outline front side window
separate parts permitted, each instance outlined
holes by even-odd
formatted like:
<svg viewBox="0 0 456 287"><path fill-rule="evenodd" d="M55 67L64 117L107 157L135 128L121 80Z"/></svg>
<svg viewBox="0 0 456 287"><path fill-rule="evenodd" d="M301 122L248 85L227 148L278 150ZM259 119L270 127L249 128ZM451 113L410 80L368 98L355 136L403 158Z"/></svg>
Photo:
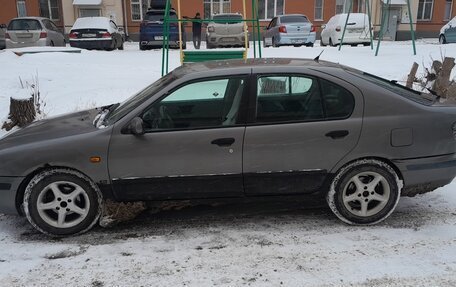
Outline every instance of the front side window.
<svg viewBox="0 0 456 287"><path fill-rule="evenodd" d="M277 16L283 15L284 13L284 1L286 0L259 0L258 3L258 17L261 19L271 19Z"/></svg>
<svg viewBox="0 0 456 287"><path fill-rule="evenodd" d="M147 11L148 5L148 0L130 0L131 15L132 21L142 21Z"/></svg>
<svg viewBox="0 0 456 287"><path fill-rule="evenodd" d="M213 16L218 14L229 13L231 12L231 0L204 0L203 4L204 6L204 18L207 19L212 19Z"/></svg>
<svg viewBox="0 0 456 287"><path fill-rule="evenodd" d="M164 98L154 103L142 113L142 117L146 131L151 131L167 129L190 129L231 126L236 124L245 82L244 77L235 77L226 79L219 79L190 83L179 88Z"/></svg>
<svg viewBox="0 0 456 287"><path fill-rule="evenodd" d="M417 20L431 20L432 18L433 2L435 1L431 0L419 0Z"/></svg>
<svg viewBox="0 0 456 287"><path fill-rule="evenodd" d="M323 14L324 0L315 0L315 20L323 20Z"/></svg>
<svg viewBox="0 0 456 287"><path fill-rule="evenodd" d="M453 0L446 0L445 4L444 19L445 20L447 21L451 19L452 9L453 4Z"/></svg>
<svg viewBox="0 0 456 287"><path fill-rule="evenodd" d="M267 76L258 78L257 87L257 108L256 121L260 123L314 120L324 118L323 108L317 79L311 77L297 76Z"/></svg>
<svg viewBox="0 0 456 287"><path fill-rule="evenodd" d="M49 18L55 20L59 20L59 9L58 0L41 0L39 1L40 7L40 16L42 17Z"/></svg>
<svg viewBox="0 0 456 287"><path fill-rule="evenodd" d="M25 0L17 0L17 11L18 17L26 17L27 15L26 9L26 5Z"/></svg>

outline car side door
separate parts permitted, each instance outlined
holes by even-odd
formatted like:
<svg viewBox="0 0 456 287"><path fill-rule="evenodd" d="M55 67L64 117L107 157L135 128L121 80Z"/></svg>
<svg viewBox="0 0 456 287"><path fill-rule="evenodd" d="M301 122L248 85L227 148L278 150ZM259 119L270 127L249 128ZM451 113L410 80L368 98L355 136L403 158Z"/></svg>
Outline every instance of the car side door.
<svg viewBox="0 0 456 287"><path fill-rule="evenodd" d="M253 73L257 74L257 83L250 99L254 106L250 106L249 110L253 111L249 116L244 142L244 159L243 163L244 177L244 186L246 195L268 195L313 193L324 188L330 172L335 165L356 146L361 130L363 106L363 98L358 89L339 79L313 72L303 73L298 71L294 72L283 72L265 73L259 68Z"/></svg>
<svg viewBox="0 0 456 287"><path fill-rule="evenodd" d="M117 26L111 19L109 23L109 24L112 30L111 33L113 38L115 38L117 45L115 48L120 47L122 42L123 42Z"/></svg>
<svg viewBox="0 0 456 287"><path fill-rule="evenodd" d="M243 195L242 160L242 148L245 126L239 118L242 100L246 91L248 75L233 75L187 82L174 88L140 111L136 118L142 118L145 134L135 135L125 130L125 126L117 125L114 129L109 149L109 171L115 197L119 200L144 200L230 197Z"/></svg>
<svg viewBox="0 0 456 287"><path fill-rule="evenodd" d="M445 31L444 33L445 37L447 43L456 43L456 17L455 17L448 23L448 27Z"/></svg>
<svg viewBox="0 0 456 287"><path fill-rule="evenodd" d="M274 34L274 33L273 29L277 20L277 18L276 17L271 20L266 29L266 33L265 40L269 45L272 44L272 38Z"/></svg>
<svg viewBox="0 0 456 287"><path fill-rule="evenodd" d="M55 33L57 44L58 42L60 46L64 46L66 45L65 40L64 34L63 33L52 20L51 22L50 20L50 24L52 29Z"/></svg>

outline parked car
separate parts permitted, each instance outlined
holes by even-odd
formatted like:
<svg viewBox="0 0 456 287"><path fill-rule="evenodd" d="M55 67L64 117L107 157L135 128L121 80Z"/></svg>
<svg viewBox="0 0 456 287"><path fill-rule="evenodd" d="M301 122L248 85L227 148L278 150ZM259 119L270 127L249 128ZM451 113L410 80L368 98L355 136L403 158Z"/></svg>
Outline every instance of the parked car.
<svg viewBox="0 0 456 287"><path fill-rule="evenodd" d="M145 13L144 19L141 23L140 28L140 40L139 44L140 50L144 50L163 46L164 25L165 13L165 9L150 9ZM177 21L177 15L175 10L171 8L169 17L170 21L169 38L169 46L175 48L179 48L179 24ZM184 23L181 23L182 35L182 48L186 50L186 36Z"/></svg>
<svg viewBox="0 0 456 287"><path fill-rule="evenodd" d="M243 18L242 14L236 13L224 13L222 14L214 15L212 19L214 21L208 23L206 31L206 47L210 49L218 47L229 47L238 46L242 47L245 46L245 34Z"/></svg>
<svg viewBox="0 0 456 287"><path fill-rule="evenodd" d="M300 46L304 45L312 47L316 39L316 29L305 15L297 14L288 14L275 17L271 20L267 27L263 37L264 47L268 47L270 46L277 47L285 45L289 45Z"/></svg>
<svg viewBox="0 0 456 287"><path fill-rule="evenodd" d="M348 14L338 14L332 17L331 18L326 25L322 25L323 30L321 32L321 40L320 42L321 46L327 46L325 45L335 46L340 44L345 24L347 22L346 32L343 40L343 44L349 44L352 46L357 46L358 44L362 44L365 46L370 46L369 18L367 14L359 13L351 13L348 22L346 20Z"/></svg>
<svg viewBox="0 0 456 287"><path fill-rule="evenodd" d="M82 18L78 18L71 29L69 35L69 40L71 47L74 47L88 49L97 49L114 50L117 48L122 51L125 40L125 35L122 28L119 28L114 21L106 17L84 17Z"/></svg>
<svg viewBox="0 0 456 287"><path fill-rule="evenodd" d="M325 198L334 214L343 221L352 224L372 224L382 221L392 213L401 196L410 196L434 190L451 182L456 174L456 106L446 105L396 83L338 64L310 59L265 59L235 60L189 64L178 68L123 103L35 122L0 139L0 213L24 213L32 225L41 232L56 235L66 235L83 232L91 228L99 218L103 200L108 198L116 201L251 198L301 195L298 199L305 200L306 196Z"/></svg>
<svg viewBox="0 0 456 287"><path fill-rule="evenodd" d="M0 49L4 49L6 47L5 40L6 25L4 24L0 24Z"/></svg>
<svg viewBox="0 0 456 287"><path fill-rule="evenodd" d="M441 44L452 43L456 43L456 17L455 17L440 29L439 42Z"/></svg>
<svg viewBox="0 0 456 287"><path fill-rule="evenodd" d="M66 46L65 39L62 31L58 28L54 22L49 19L40 17L22 17L13 19L9 22L5 36L6 48L16 48L34 46Z"/></svg>

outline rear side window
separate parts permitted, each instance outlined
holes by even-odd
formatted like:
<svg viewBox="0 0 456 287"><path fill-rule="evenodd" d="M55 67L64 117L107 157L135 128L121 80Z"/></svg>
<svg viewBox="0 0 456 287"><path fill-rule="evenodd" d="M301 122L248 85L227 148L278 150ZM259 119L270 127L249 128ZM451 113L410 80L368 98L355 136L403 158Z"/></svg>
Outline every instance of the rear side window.
<svg viewBox="0 0 456 287"><path fill-rule="evenodd" d="M354 99L352 95L349 91L342 87L329 81L321 79L321 88L325 111L327 119L336 119L345 118L350 116L354 108Z"/></svg>
<svg viewBox="0 0 456 287"><path fill-rule="evenodd" d="M276 122L299 121L322 119L324 118L324 114L317 79L311 77L299 76L266 76L258 78L257 87L257 114L256 118L257 122Z"/></svg>
<svg viewBox="0 0 456 287"><path fill-rule="evenodd" d="M8 28L8 30L41 30L42 28L40 23L39 22L39 21L32 19L16 19L18 20L13 20L9 23Z"/></svg>
<svg viewBox="0 0 456 287"><path fill-rule="evenodd" d="M284 16L280 18L281 23L306 23L310 21L304 16Z"/></svg>

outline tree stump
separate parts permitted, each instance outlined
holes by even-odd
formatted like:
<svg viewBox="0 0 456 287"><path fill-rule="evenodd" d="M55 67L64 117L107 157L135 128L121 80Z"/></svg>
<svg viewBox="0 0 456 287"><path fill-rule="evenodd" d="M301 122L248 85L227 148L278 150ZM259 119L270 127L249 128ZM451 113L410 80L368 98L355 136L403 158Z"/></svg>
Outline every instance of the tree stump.
<svg viewBox="0 0 456 287"><path fill-rule="evenodd" d="M33 97L26 99L18 99L10 98L10 112L8 118L11 121L3 123L2 128L8 131L12 129L14 126L23 127L28 124L32 122L36 117L36 113L34 101Z"/></svg>

